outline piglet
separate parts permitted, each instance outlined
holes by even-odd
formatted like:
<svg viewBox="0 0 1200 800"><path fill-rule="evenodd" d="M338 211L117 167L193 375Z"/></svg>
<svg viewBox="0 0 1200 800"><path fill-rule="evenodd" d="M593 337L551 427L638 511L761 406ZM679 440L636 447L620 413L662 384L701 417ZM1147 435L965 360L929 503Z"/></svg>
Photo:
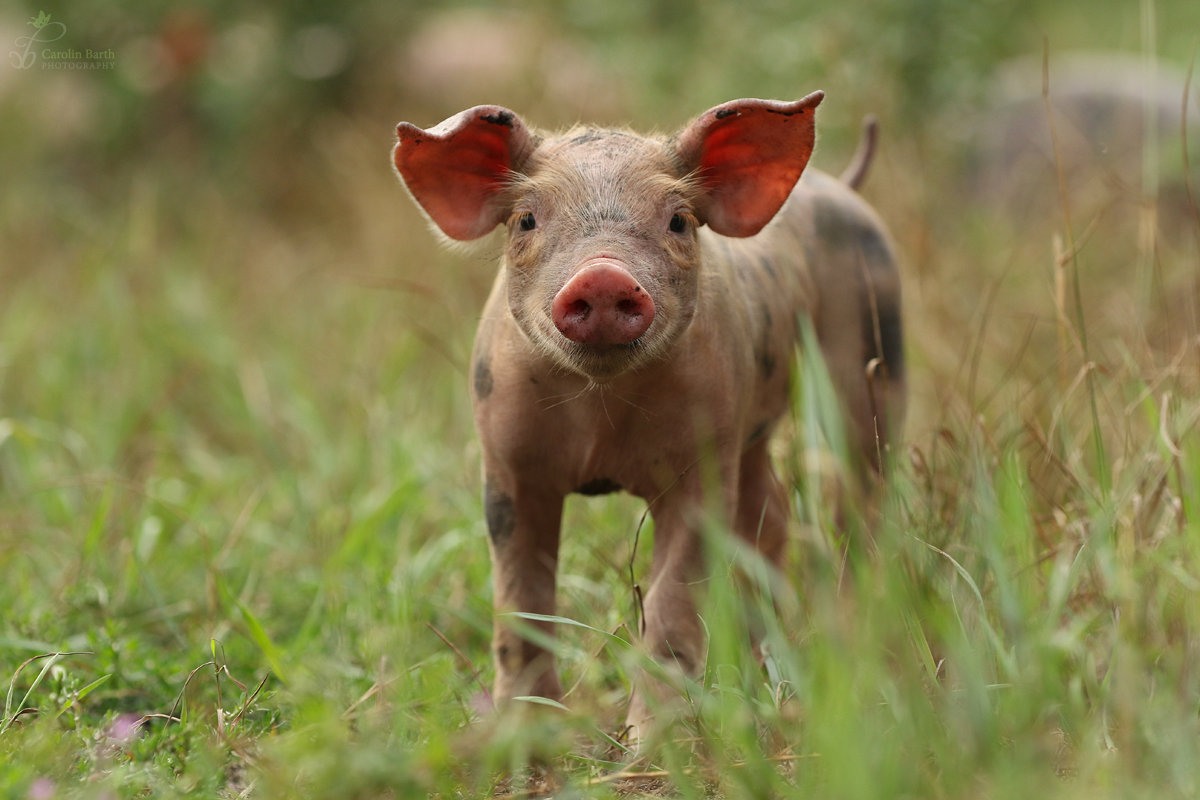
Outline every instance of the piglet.
<svg viewBox="0 0 1200 800"><path fill-rule="evenodd" d="M497 611L555 614L556 567L564 496L627 491L647 501L655 522L652 568L644 603L643 645L662 664L694 677L704 664L706 642L693 588L704 571L700 529L704 508L722 508L728 528L754 545L769 562L779 564L785 543L789 501L769 459L769 436L788 406L789 371L802 313L811 320L865 463L874 471L904 410L899 279L891 242L878 217L852 189L866 171L869 151L842 181L806 168L815 144L814 114L824 95L817 91L792 103L747 98L712 108L669 139L581 126L556 135L533 131L512 111L496 106L473 107L427 130L401 122L393 156L400 178L434 224L452 240L473 240L505 226L504 254L474 342L471 388L483 457L484 497ZM562 690L552 657L498 616L494 634L497 702L523 695L561 698ZM637 736L653 719L644 690L635 690L627 719Z"/></svg>

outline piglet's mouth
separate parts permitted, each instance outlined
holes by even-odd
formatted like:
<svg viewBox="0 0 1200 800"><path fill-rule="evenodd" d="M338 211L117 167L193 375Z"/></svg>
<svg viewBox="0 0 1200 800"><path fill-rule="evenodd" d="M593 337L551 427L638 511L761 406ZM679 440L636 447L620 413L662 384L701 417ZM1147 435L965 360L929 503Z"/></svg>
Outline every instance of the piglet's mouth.
<svg viewBox="0 0 1200 800"><path fill-rule="evenodd" d="M554 298L551 309L553 322L561 334L572 342L600 350L621 349L633 344L650 328L655 316L654 301L619 260L608 258L599 258L589 262L567 282Z"/></svg>

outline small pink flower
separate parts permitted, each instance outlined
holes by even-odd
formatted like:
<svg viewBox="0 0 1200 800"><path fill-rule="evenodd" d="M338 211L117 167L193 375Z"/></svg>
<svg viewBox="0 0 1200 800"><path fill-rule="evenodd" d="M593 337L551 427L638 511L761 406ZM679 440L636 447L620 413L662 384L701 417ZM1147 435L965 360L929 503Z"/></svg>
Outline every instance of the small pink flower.
<svg viewBox="0 0 1200 800"><path fill-rule="evenodd" d="M480 716L485 716L494 712L494 703L493 699L489 693L480 692L476 692L471 698L469 705L474 712Z"/></svg>
<svg viewBox="0 0 1200 800"><path fill-rule="evenodd" d="M130 742L138 735L139 719L136 715L124 714L119 716L115 719L107 732L107 737L121 744L125 744Z"/></svg>
<svg viewBox="0 0 1200 800"><path fill-rule="evenodd" d="M55 797L56 787L55 783L50 779L46 777L39 777L30 785L27 796L30 800L51 800Z"/></svg>

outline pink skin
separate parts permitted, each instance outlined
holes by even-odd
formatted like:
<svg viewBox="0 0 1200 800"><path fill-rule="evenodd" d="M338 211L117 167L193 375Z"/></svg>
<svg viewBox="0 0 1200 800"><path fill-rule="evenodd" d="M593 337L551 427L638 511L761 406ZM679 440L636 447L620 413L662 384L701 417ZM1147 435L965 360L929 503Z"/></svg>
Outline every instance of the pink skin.
<svg viewBox="0 0 1200 800"><path fill-rule="evenodd" d="M565 337L575 342L592 345L628 344L640 338L653 323L655 308L653 300L619 261L608 259L597 259L584 266L555 296L552 307L552 314L555 325Z"/></svg>
<svg viewBox="0 0 1200 800"><path fill-rule="evenodd" d="M643 645L668 671L697 677L706 661L706 636L696 595L703 587L706 566L701 531L711 513L771 562L779 565L787 538L789 495L775 474L769 454L770 432L788 408L789 365L799 332L798 315L809 317L860 444L863 464L878 468L891 423L900 424L904 401L898 274L883 224L847 184L805 168L815 142L814 113L821 94L790 103L747 99L712 108L672 137L640 137L630 132L577 128L557 136L531 131L513 111L496 106L476 106L428 130L402 122L393 159L406 187L447 237L469 241L507 224L505 255L480 323L472 358L471 383L484 472L484 503L494 570L496 700L500 709L515 696L564 697L552 654L525 637L503 612L545 615L535 626L553 636L561 516L566 495L625 491L646 500L655 522L653 561L644 583ZM674 701L661 684L639 678L626 719L635 738L670 720Z"/></svg>

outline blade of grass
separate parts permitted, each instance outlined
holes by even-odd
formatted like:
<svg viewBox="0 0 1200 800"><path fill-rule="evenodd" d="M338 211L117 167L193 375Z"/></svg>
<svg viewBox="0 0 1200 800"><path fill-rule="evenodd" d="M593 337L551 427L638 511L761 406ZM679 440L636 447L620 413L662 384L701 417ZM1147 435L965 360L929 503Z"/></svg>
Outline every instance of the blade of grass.
<svg viewBox="0 0 1200 800"><path fill-rule="evenodd" d="M94 681L81 689L77 695L70 700L55 714L54 719L58 719L64 713L97 688L105 683L114 676L111 672Z"/></svg>
<svg viewBox="0 0 1200 800"><path fill-rule="evenodd" d="M283 663L283 653L272 640L254 614L230 592L224 582L218 580L218 586L221 593L226 599L229 604L236 608L246 626L249 636L259 648L267 660L272 672L286 685L290 684L288 672Z"/></svg>
<svg viewBox="0 0 1200 800"><path fill-rule="evenodd" d="M1086 375L1092 421L1092 435L1102 499L1107 502L1110 490L1111 477L1102 434L1095 395L1095 385L1083 307L1079 269L1079 256L1073 229L1070 203L1054 111L1050 100L1049 41L1047 36L1043 41L1043 99L1049 127L1059 191L1064 217L1064 225L1067 237L1067 251L1071 259L1073 278L1073 291L1079 342L1087 371Z"/></svg>
<svg viewBox="0 0 1200 800"><path fill-rule="evenodd" d="M13 675L6 698L3 724L0 728L0 734L5 733L24 708L29 698L48 672L58 660L63 657L77 655L94 655L89 651L74 651L70 652L58 652L31 657L21 664ZM49 659L43 667L17 706L18 711L13 714L13 699L16 683L20 674L26 666L41 659Z"/></svg>

